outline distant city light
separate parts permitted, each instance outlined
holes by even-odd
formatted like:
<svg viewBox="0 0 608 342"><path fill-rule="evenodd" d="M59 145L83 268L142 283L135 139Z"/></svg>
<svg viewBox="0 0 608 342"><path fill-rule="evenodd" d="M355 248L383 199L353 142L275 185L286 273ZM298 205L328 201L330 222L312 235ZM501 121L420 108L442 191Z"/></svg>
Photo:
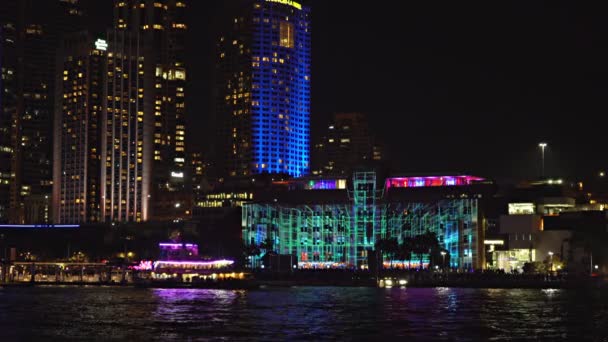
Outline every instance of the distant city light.
<svg viewBox="0 0 608 342"><path fill-rule="evenodd" d="M105 40L101 39L97 39L95 42L95 48L98 50L106 51L108 47L108 43Z"/></svg>
<svg viewBox="0 0 608 342"><path fill-rule="evenodd" d="M171 177L176 178L184 178L184 173L182 172L171 172Z"/></svg>
<svg viewBox="0 0 608 342"><path fill-rule="evenodd" d="M52 229L53 228L78 228L81 226L79 225L67 225L39 224L25 224L21 225L17 224L1 224L0 228L10 228L14 229L29 228L38 228L43 229L48 228Z"/></svg>

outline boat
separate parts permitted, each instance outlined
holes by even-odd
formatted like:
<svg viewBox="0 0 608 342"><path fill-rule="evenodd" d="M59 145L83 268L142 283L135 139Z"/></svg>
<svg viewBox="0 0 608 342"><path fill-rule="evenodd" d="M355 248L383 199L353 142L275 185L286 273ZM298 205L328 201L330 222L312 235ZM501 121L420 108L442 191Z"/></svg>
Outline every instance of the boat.
<svg viewBox="0 0 608 342"><path fill-rule="evenodd" d="M252 289L258 287L251 274L247 272L241 272L234 269L234 261L226 259L209 260L200 258L197 244L172 242L159 243L160 255L159 261L142 261L134 269L138 271L133 284L138 287L155 288L198 288L221 289Z"/></svg>

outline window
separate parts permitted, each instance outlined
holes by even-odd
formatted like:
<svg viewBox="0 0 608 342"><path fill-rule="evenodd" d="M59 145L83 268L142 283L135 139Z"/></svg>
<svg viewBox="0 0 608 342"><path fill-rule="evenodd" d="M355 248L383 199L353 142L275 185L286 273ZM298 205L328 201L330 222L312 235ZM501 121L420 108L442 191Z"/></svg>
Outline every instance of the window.
<svg viewBox="0 0 608 342"><path fill-rule="evenodd" d="M283 20L280 24L280 46L290 48L294 48L295 44L294 39L294 25L291 23L284 21Z"/></svg>

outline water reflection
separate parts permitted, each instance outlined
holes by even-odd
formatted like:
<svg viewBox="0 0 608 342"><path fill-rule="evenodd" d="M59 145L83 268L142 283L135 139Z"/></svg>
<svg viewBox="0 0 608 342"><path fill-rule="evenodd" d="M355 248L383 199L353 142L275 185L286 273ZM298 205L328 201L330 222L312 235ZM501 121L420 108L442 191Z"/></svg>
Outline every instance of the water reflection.
<svg viewBox="0 0 608 342"><path fill-rule="evenodd" d="M0 340L78 339L151 340L194 340L198 339L247 340L398 340L402 339L421 340L558 340L562 339L599 340L608 336L608 294L599 291L478 289L440 288L414 289L339 288L335 287L271 288L259 291L243 291L187 289L74 288L47 287L18 289L8 288L0 290L0 330L3 334Z"/></svg>

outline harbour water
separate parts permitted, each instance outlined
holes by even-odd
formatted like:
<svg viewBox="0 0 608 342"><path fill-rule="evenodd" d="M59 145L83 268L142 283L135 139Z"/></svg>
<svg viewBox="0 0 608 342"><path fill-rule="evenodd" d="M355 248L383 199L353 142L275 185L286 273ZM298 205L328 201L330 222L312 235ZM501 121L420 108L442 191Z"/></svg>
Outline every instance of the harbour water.
<svg viewBox="0 0 608 342"><path fill-rule="evenodd" d="M0 288L0 340L131 340L262 340L395 340L482 340L608 340L608 293L598 291L516 289L411 288L403 289L316 287L265 288L259 290L147 289L112 287L77 287L42 286L25 288Z"/></svg>

